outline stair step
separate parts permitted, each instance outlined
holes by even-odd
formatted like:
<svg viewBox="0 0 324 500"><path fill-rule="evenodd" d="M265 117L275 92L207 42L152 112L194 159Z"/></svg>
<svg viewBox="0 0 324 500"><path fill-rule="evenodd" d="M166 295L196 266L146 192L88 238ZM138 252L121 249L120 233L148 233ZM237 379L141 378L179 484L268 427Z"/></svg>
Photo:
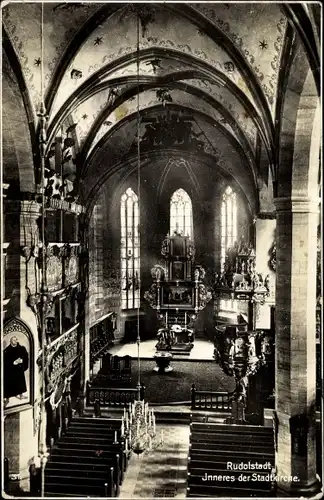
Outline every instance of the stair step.
<svg viewBox="0 0 324 500"><path fill-rule="evenodd" d="M217 457L215 456L224 457L229 457L228 460L231 461L233 460L233 450L220 449L220 447L210 449L203 446L199 443L194 443L194 445L191 444L190 451L189 451L191 456L201 455L212 456ZM235 460L239 457L242 459L260 460L258 459L270 460L274 458L274 452L261 452L241 450L235 450Z"/></svg>
<svg viewBox="0 0 324 500"><path fill-rule="evenodd" d="M93 421L87 422L89 421L83 422L72 422L69 426L79 430L85 429L96 430L107 431L112 431L110 432L119 431L121 428L121 424L116 425L118 424L111 423L103 425L99 422L98 423L98 419L93 419Z"/></svg>
<svg viewBox="0 0 324 500"><path fill-rule="evenodd" d="M115 456L121 450L103 450L103 453L101 453L101 450L97 448L89 449L85 450L75 447L71 449L70 447L65 448L61 447L62 448L55 448L54 456L60 455L62 456L69 457L72 455L80 456L92 459L94 457L99 456L106 460L107 459Z"/></svg>
<svg viewBox="0 0 324 500"><path fill-rule="evenodd" d="M71 426L67 431L66 434L73 433L79 436L95 437L100 438L105 436L114 438L116 431L117 435L118 436L122 435L120 430L102 429L103 428L96 429L92 428L82 427Z"/></svg>
<svg viewBox="0 0 324 500"><path fill-rule="evenodd" d="M90 456L81 456L78 454L78 450L72 450L77 452L74 454L70 454L64 455L61 449L59 453L54 449L51 453L50 460L56 462L64 463L65 462L69 463L72 461L79 464L86 464L90 467L99 464L106 465L107 460L107 456L97 455L93 454Z"/></svg>
<svg viewBox="0 0 324 500"><path fill-rule="evenodd" d="M96 445L98 444L98 447L100 444L109 445L115 443L114 436L108 437L104 436L106 435L100 436L90 436L82 435L74 433L68 433L63 435L63 437L59 440L62 442L68 442L73 441L73 443L86 443ZM123 442L125 438L120 436L117 436L117 443L119 443Z"/></svg>
<svg viewBox="0 0 324 500"><path fill-rule="evenodd" d="M217 442L225 442L242 443L251 442L255 443L256 437L253 435L233 434L232 435L228 434L223 434L220 432L212 432L200 431L192 430L192 438L201 439L203 440L205 437L208 441ZM262 441L266 446L273 445L274 441L273 436L262 436ZM261 437L257 437L259 443L260 443Z"/></svg>
<svg viewBox="0 0 324 500"><path fill-rule="evenodd" d="M218 456L213 456L215 455L210 456L202 454L198 457L194 454L191 454L190 460L188 460L188 466L195 468L195 467L200 468L224 468L228 471L227 462L233 462L233 455L227 459L227 457L220 452ZM267 459L260 459L257 464L264 464L269 462L273 465L275 463ZM237 455L235 453L235 463L240 461L240 459L237 459Z"/></svg>
<svg viewBox="0 0 324 500"><path fill-rule="evenodd" d="M53 470L45 471L45 481L53 481L58 480L62 484L70 484L75 482L81 486L83 485L90 486L100 486L107 482L109 477L108 472L104 477L98 476L94 476L93 473L88 473L90 474L86 476L84 472L82 476L80 476L80 471L79 474L70 473L72 472L69 468L68 476L62 475L62 471L57 471Z"/></svg>
<svg viewBox="0 0 324 500"><path fill-rule="evenodd" d="M99 441L94 441L90 443L86 443L81 440L70 439L63 437L55 444L55 448L63 448L72 445L72 448L79 449L102 449L107 450L111 449L113 451L117 451L123 447L122 443L120 442L115 443L112 439L109 443L103 443L103 440L98 442Z"/></svg>
<svg viewBox="0 0 324 500"><path fill-rule="evenodd" d="M114 433L115 431L120 432L121 428L121 426L118 427L97 425L95 423L91 425L88 423L72 423L69 427L69 429L73 429L77 431L83 432L96 433Z"/></svg>
<svg viewBox="0 0 324 500"><path fill-rule="evenodd" d="M166 416L168 415L162 415L162 413L158 414L159 413L155 412L156 423L165 424L181 424L179 423L185 424L189 424L190 422L190 418L189 414L185 414L177 416L171 417Z"/></svg>
<svg viewBox="0 0 324 500"><path fill-rule="evenodd" d="M104 496L104 483L101 485L82 485L69 482L71 483L62 484L60 477L59 481L55 480L48 480L45 484L45 489L46 493L60 493L63 495L72 493L73 495L82 496L86 496L90 495L98 497ZM74 477L69 479L75 479Z"/></svg>
<svg viewBox="0 0 324 500"><path fill-rule="evenodd" d="M249 434L273 435L273 431L272 427L268 427L252 425L229 424L213 423L200 423L192 422L192 429L210 429L217 428L220 432L225 433L235 434L240 433L246 434L251 435Z"/></svg>
<svg viewBox="0 0 324 500"><path fill-rule="evenodd" d="M64 497L75 497L80 498L80 494L78 493L62 493L61 495L58 493L54 493L46 492L46 497L51 497L56 498L61 496ZM87 498L97 498L97 496L93 495L87 495Z"/></svg>
<svg viewBox="0 0 324 500"><path fill-rule="evenodd" d="M88 439L89 442L84 442L86 441L79 439L77 442L74 438L64 437L59 440L56 446L61 447L65 447L70 446L77 447L82 449L93 448L105 450L109 451L109 450L118 445L121 446L121 443L116 443L112 440L108 441L101 440L91 440L91 438Z"/></svg>
<svg viewBox="0 0 324 500"><path fill-rule="evenodd" d="M251 490L251 486L253 483L246 485L246 488L242 486L242 483L238 482L234 484L230 482L220 482L207 485L201 481L203 480L194 476L188 481L189 488L191 493L194 489L201 493L208 493L214 496L219 496L219 492L223 491L227 492L226 497L232 497L231 493L236 496L240 492L244 492L247 497L251 496L250 494ZM260 487L261 483L258 483L259 487L253 488L253 493L268 493L272 490L269 482L266 482L261 484L267 487Z"/></svg>
<svg viewBox="0 0 324 500"><path fill-rule="evenodd" d="M121 430L119 429L111 429L99 427L99 428L84 426L71 425L67 431L68 432L74 432L81 435L94 436L103 436L105 435L110 436L114 436L116 431L118 436L119 434L120 436Z"/></svg>
<svg viewBox="0 0 324 500"><path fill-rule="evenodd" d="M75 417L72 419L72 423L86 424L88 423L92 426L95 422L97 426L114 426L116 427L121 426L122 421L121 420L123 413L121 413L121 415L120 419L118 418L112 418L104 417L106 418L101 417L99 418L88 416L79 417Z"/></svg>
<svg viewBox="0 0 324 500"><path fill-rule="evenodd" d="M52 456L50 460L46 465L46 470L59 470L64 471L73 469L77 466L79 473L82 471L98 471L106 473L107 469L107 464L105 463L96 462L91 464L87 463L80 463L80 461L76 461L70 462L53 460ZM108 468L109 470L109 465Z"/></svg>
<svg viewBox="0 0 324 500"><path fill-rule="evenodd" d="M266 446L256 445L252 443L237 443L233 442L231 443L219 441L215 441L211 440L209 442L206 438L202 439L196 438L197 439L191 438L190 443L194 449L197 445L203 448L210 449L220 448L223 452L236 451L257 452L259 453L266 452L270 453L274 448L274 446Z"/></svg>
<svg viewBox="0 0 324 500"><path fill-rule="evenodd" d="M229 487L215 487L209 490L201 491L201 486L192 484L189 488L189 492L187 493L187 497L201 498L212 497L239 498L243 497L246 498L252 498L269 497L276 496L269 490L258 490L258 489L251 491L251 489L245 489L241 488L233 489Z"/></svg>

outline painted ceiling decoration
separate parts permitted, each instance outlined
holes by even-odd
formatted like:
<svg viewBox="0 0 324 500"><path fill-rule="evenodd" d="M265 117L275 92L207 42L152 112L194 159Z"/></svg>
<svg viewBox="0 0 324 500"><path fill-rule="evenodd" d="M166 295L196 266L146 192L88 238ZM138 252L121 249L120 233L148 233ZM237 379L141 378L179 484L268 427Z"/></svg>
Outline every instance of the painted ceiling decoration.
<svg viewBox="0 0 324 500"><path fill-rule="evenodd" d="M146 156L152 160L154 153L165 155L167 150L178 151L182 155L186 153L206 158L213 158L215 168L234 176L247 193L250 200L255 196L253 175L243 151L234 140L233 136L220 127L215 128L212 120L208 123L205 116L197 111L193 113L189 108L181 108L183 120L176 129L179 133L180 139L174 134L166 134L166 130L171 130L172 117L167 119L165 111L162 106L154 106L146 110L142 115L140 135L145 138L141 145L142 160ZM130 118L124 119L124 123L115 128L110 135L105 148L98 147L94 152L83 175L87 180L83 187L86 197L91 192L99 189L96 180L100 174L106 171L114 172L123 167L125 159L136 158L136 146L134 140L136 136L136 113ZM163 130L152 143L149 136L144 134L150 129L150 124ZM171 114L179 115L180 108L173 104L168 108ZM183 123L190 129L188 135Z"/></svg>
<svg viewBox="0 0 324 500"><path fill-rule="evenodd" d="M300 18L299 11L273 3L148 3L144 4L118 3L44 3L44 57L41 56L41 3L10 3L3 8L4 46L20 85L32 133L32 142L37 135L42 67L45 81L45 103L48 116L48 157L52 154L54 142L63 141L67 130L73 128L75 176L86 198L112 172L132 163L137 97L140 103L143 159L147 153L160 155L167 149L182 151L188 146L188 155L196 154L209 159L213 157L216 167L245 185L251 201L257 188L260 172L257 167L260 144L265 152L271 171L275 176L277 138L274 131L280 107L280 87L284 79L285 64L296 41L291 28ZM138 18L140 29L139 54L136 49ZM176 140L169 135L166 125L172 125ZM298 29L302 38L308 26L300 25ZM139 77L137 77L137 56L139 56ZM316 56L309 47L308 53L316 60Z"/></svg>
<svg viewBox="0 0 324 500"><path fill-rule="evenodd" d="M230 114L220 104L216 102L207 94L195 88L180 82L169 88L168 95L171 100L166 102L172 102L197 109L210 116L217 122L229 129L234 136L238 139L237 133L240 133L240 138L243 142L245 137L243 132ZM100 127L95 137L91 143L93 147L84 153L88 155L104 135L107 134L111 127L118 123L120 119L124 118L129 115L136 112L137 103L133 96L124 101L109 114L103 113ZM154 88L151 90L144 90L140 94L139 104L141 109L145 109L152 105L161 103L165 108L165 102L161 101L160 92L160 88Z"/></svg>
<svg viewBox="0 0 324 500"><path fill-rule="evenodd" d="M210 84L209 88L209 92L213 93L218 90L218 96L225 93L228 101L233 101L234 98L238 106L243 109L243 122L246 123L246 118L244 114L250 112L254 120L256 117L261 124L261 117L258 117L257 111L246 98L244 94L233 84L227 80L225 75L222 75L214 71L214 75L211 75L211 71L203 73L198 65L199 70L193 69L187 71L165 74L165 81L161 79L161 83L167 84L170 81L186 77L187 78L197 76L199 77L196 85L200 86ZM73 93L68 102L68 105L61 109L50 125L50 133L56 122L62 119L64 115L73 110L73 107L81 103L88 97L94 93L99 92L104 88L108 90L117 86L125 88L126 82L133 82L133 85L136 86L136 78L134 74L133 77L123 77L116 79L110 79L106 82L96 84L92 81L81 88L79 97ZM140 83L147 81L156 81L153 76L140 76Z"/></svg>

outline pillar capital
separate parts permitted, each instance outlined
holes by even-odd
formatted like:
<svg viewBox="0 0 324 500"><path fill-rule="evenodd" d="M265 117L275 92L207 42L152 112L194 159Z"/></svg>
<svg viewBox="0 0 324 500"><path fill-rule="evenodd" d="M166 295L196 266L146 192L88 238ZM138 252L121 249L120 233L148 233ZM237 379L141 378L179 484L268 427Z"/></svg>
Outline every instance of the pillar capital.
<svg viewBox="0 0 324 500"><path fill-rule="evenodd" d="M319 213L320 198L304 196L293 196L289 197L278 197L274 199L274 203L276 208L276 212L308 213Z"/></svg>

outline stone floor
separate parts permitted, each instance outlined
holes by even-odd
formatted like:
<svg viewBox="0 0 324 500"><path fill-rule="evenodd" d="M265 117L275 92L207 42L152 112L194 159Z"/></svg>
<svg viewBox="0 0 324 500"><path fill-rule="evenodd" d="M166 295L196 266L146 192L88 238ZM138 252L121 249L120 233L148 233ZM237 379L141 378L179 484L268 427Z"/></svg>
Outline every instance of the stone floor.
<svg viewBox="0 0 324 500"><path fill-rule="evenodd" d="M203 339L195 339L193 348L188 355L173 355L173 359L182 359L186 361L192 361L201 360L210 361L214 360L213 354L214 352L214 345L211 341ZM134 358L137 358L137 343L129 343L127 344L117 344L109 349L109 352L113 355L123 356L128 355ZM157 339L150 340L144 341L140 343L140 357L143 359L152 359L156 352Z"/></svg>
<svg viewBox="0 0 324 500"><path fill-rule="evenodd" d="M124 481L121 488L120 498L163 498L167 497L178 498L186 498L187 460L189 446L189 426L185 425L175 425L161 426L157 425L157 443L153 450L149 451L138 457L135 454L131 457Z"/></svg>

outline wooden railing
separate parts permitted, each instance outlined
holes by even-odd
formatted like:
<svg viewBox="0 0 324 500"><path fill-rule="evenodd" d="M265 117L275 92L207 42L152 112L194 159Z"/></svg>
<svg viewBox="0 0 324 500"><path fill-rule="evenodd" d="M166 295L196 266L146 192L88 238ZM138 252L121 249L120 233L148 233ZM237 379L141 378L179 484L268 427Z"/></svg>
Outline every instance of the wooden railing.
<svg viewBox="0 0 324 500"><path fill-rule="evenodd" d="M4 457L4 471L3 469L4 475L4 491L7 495L9 492L9 461L7 457Z"/></svg>
<svg viewBox="0 0 324 500"><path fill-rule="evenodd" d="M232 394L227 392L200 391L196 390L194 383L191 389L191 408L198 410L211 410L227 412L231 412L231 398Z"/></svg>
<svg viewBox="0 0 324 500"><path fill-rule="evenodd" d="M137 394L137 388L112 388L92 386L92 384L88 382L87 385L86 398L86 402L87 406L93 406L98 405L101 407L113 406L118 407L125 407L132 403L136 400ZM141 386L140 396L141 400L144 399L144 394L145 390L144 386Z"/></svg>

